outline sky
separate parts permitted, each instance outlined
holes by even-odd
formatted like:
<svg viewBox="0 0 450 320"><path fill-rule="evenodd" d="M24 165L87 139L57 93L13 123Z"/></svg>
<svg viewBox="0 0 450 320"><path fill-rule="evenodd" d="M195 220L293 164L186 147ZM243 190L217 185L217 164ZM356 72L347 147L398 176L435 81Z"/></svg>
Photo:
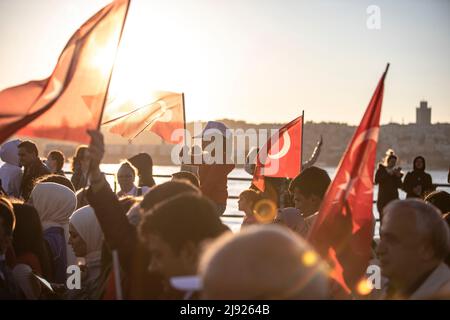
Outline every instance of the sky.
<svg viewBox="0 0 450 320"><path fill-rule="evenodd" d="M305 121L345 122L353 125L358 124L388 61L391 65L386 80L381 122L415 123L415 109L424 98L432 108L432 122L450 122L450 0L317 0L313 1L285 0L131 0L131 3L111 85L131 95L143 90L165 90L185 93L187 121L227 118L255 123L270 122L287 123L305 110ZM110 1L106 0L0 0L0 90L35 79L43 79L50 75L65 44L79 26ZM371 4L380 8L380 29L368 29L367 21L374 17L366 11Z"/></svg>

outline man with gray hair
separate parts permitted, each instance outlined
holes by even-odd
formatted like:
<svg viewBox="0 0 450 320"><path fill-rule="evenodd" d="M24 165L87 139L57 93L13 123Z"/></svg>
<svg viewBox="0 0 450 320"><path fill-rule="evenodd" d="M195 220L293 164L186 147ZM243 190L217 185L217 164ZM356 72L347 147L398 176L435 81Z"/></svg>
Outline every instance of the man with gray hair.
<svg viewBox="0 0 450 320"><path fill-rule="evenodd" d="M450 241L449 228L442 219L439 211L432 205L417 199L394 200L384 208L383 223L380 230L380 242L377 249L377 254L380 260L382 274L389 279L387 286L384 291L383 298L388 299L422 299L444 297L450 295L450 268L443 262L450 250Z"/></svg>
<svg viewBox="0 0 450 320"><path fill-rule="evenodd" d="M226 300L231 299L245 300L288 299L327 299L328 285L327 266L309 245L303 239L286 228L274 225L267 225L263 226L249 226L237 234L226 233L209 246L200 261L199 271L202 282L202 298Z"/></svg>

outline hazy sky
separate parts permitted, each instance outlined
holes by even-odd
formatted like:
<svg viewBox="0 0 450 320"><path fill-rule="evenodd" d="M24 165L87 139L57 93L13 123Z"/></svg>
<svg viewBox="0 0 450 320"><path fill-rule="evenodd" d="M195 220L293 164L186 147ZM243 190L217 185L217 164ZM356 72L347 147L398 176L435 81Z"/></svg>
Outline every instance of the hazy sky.
<svg viewBox="0 0 450 320"><path fill-rule="evenodd" d="M346 122L354 125L359 122L387 62L392 64L387 77L381 123L394 122L415 122L415 109L421 99L427 99L432 107L432 122L450 122L450 0L316 0L312 1L290 0L132 0L116 68L114 82L117 87L133 86L134 90L164 90L185 92L187 120L200 120L229 118L251 122L288 122L305 110L306 120ZM0 0L0 89L31 80L44 78L49 76L63 47L77 28L109 0ZM369 5L377 5L381 10L381 28L376 30L367 29L366 22L370 15L365 11Z"/></svg>

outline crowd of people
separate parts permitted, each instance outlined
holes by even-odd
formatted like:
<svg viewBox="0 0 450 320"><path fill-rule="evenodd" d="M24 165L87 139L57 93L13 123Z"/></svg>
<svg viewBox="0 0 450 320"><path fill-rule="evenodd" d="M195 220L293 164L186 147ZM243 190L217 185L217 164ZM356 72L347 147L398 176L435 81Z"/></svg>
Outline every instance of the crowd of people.
<svg viewBox="0 0 450 320"><path fill-rule="evenodd" d="M380 164L374 182L379 184L377 206L381 215L380 239L374 239L372 262L381 268L382 286L364 297L355 292L350 293L337 290L338 284L330 277L330 265L306 240L314 224L331 180L325 169L310 165L288 183L286 205L280 206L271 195L262 193L252 186L239 195L238 207L244 214L241 231L233 233L222 221L221 216L226 209L227 191L227 177L235 165L201 163L196 170L183 170L173 174L170 181L156 185L153 176L151 155L141 153L121 163L116 177L121 190L114 192L100 169L105 150L103 135L97 131L90 131L91 144L78 148L72 162L72 176L69 180L63 171L65 156L59 151L50 151L44 164L38 156L38 149L32 141L11 140L0 147L0 157L4 163L0 169L1 188L0 205L0 299L267 299L450 299L450 195L442 190L435 190L431 177L425 170L425 158L417 157L413 162L413 171L407 173L403 181L401 168L396 167L397 155L388 151L385 161ZM78 266L80 273L80 286L74 288L68 284L71 266ZM274 203L275 213L269 221L260 214L261 203ZM223 124L211 122L211 126L226 134ZM408 199L399 200L398 189L404 189Z"/></svg>

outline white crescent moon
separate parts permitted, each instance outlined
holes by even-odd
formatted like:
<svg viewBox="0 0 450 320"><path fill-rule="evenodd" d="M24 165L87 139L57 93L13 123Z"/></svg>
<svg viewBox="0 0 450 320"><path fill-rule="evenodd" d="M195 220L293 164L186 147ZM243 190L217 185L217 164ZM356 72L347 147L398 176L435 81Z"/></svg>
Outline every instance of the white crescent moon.
<svg viewBox="0 0 450 320"><path fill-rule="evenodd" d="M356 138L354 142L350 151L350 158L352 159L354 153L361 143L362 144L364 141L369 140L373 140L376 144L378 140L379 128L380 127L373 127L360 133Z"/></svg>
<svg viewBox="0 0 450 320"><path fill-rule="evenodd" d="M56 78L53 78L52 81L52 91L48 92L43 98L45 100L51 100L57 97L62 89L62 85L60 81Z"/></svg>
<svg viewBox="0 0 450 320"><path fill-rule="evenodd" d="M275 154L270 154L272 153L268 152L268 157L274 160L280 159L286 155L290 148L291 144L290 135L289 137L288 131L285 131L282 136L283 138L283 146L280 151ZM279 142L281 140L278 140L278 144Z"/></svg>

